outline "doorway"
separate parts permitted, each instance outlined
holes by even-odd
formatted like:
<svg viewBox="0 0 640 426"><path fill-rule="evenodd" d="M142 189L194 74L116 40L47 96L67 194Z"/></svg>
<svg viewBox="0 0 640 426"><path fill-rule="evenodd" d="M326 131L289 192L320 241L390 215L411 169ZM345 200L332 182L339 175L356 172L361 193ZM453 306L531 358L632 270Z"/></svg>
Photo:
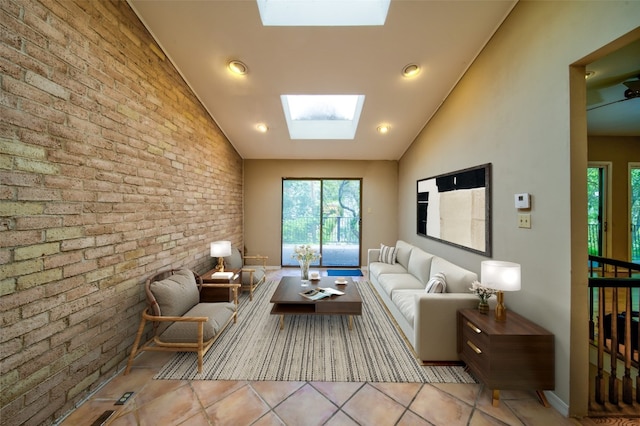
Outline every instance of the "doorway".
<svg viewBox="0 0 640 426"><path fill-rule="evenodd" d="M359 267L361 263L361 203L362 183L361 179L336 179L332 178L304 179L294 179L284 178L282 182L282 229L281 242L282 266L298 266L297 261L291 257L295 246L308 245L319 252L322 257L311 266L330 267Z"/></svg>
<svg viewBox="0 0 640 426"><path fill-rule="evenodd" d="M587 416L597 406L589 404L594 392L594 386L589 378L594 376L591 372L593 358L589 356L594 352L579 349L589 338L589 307L588 268L584 268L585 260L585 247L591 255L594 239L588 230L593 221L593 212L597 207L604 215L604 219L596 220L603 231L600 237L601 247L594 246L604 257L615 257L616 250L612 236L614 217L612 200L615 195L612 188L620 189L619 185L613 184L612 166L601 172L595 172L596 182L588 182L590 167L601 165L588 162L589 154L596 153L598 147L589 143L599 134L591 128L594 123L605 123L598 116L605 113L608 109L628 105L624 102L613 102L620 99L607 100L602 97L601 87L595 85L603 79L611 79L624 73L607 74L594 71L595 64L602 65L613 59L611 55L619 56L624 55L624 48L640 36L640 32L636 30L595 51L572 65L570 69L571 137L571 187L572 199L571 232L572 236L571 259L571 340L570 362L571 366L570 381L570 399L569 416ZM592 183L604 189L605 194L599 193L600 200L594 203L590 194L594 187ZM622 128L619 122L622 114L617 114L616 131ZM614 94L621 94L625 91L613 88ZM624 64L629 62L623 59L615 62ZM602 135L616 136L608 131ZM624 78L620 76L619 84L622 85ZM589 188L585 195L585 187Z"/></svg>

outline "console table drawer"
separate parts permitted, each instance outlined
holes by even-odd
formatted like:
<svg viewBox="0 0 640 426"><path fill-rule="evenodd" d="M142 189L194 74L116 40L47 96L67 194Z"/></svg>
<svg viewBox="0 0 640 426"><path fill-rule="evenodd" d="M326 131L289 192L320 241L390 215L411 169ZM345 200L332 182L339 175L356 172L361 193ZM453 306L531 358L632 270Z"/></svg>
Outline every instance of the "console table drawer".
<svg viewBox="0 0 640 426"><path fill-rule="evenodd" d="M461 358L469 365L473 365L472 371L486 371L489 367L489 360L488 353L490 346L489 347L488 335L484 332L473 322L467 319L462 321L462 339L460 348L462 353Z"/></svg>
<svg viewBox="0 0 640 426"><path fill-rule="evenodd" d="M489 335L485 332L472 321L467 319L463 321L462 328L462 333L464 341L469 340L472 342L485 352L488 350L489 340Z"/></svg>

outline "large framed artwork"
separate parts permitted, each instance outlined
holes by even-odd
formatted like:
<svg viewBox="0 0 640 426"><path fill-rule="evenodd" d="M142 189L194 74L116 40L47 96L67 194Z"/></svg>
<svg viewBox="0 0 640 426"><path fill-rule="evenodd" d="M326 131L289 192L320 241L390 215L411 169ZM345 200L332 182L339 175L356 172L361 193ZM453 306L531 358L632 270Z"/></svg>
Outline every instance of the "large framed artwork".
<svg viewBox="0 0 640 426"><path fill-rule="evenodd" d="M424 179L417 181L417 234L423 236L487 256L491 256L491 163L473 167Z"/></svg>

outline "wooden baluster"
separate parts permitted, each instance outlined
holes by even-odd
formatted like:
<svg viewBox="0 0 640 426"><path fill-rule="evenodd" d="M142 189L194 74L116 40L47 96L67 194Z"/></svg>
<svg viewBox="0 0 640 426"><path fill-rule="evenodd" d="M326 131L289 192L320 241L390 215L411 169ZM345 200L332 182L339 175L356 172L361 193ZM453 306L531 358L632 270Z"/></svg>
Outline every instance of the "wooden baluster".
<svg viewBox="0 0 640 426"><path fill-rule="evenodd" d="M618 310L618 289L613 287L612 292L611 331L611 339L610 362L610 368L611 368L609 380L609 402L613 404L618 404L619 394L617 380L617 365L618 343L618 332L617 328Z"/></svg>
<svg viewBox="0 0 640 426"><path fill-rule="evenodd" d="M631 298L631 289L627 287L626 291L625 322L624 345L624 356L625 370L622 384L623 388L623 401L628 404L633 404L633 382L631 378L631 361L633 350L632 352L631 335L631 321L632 317Z"/></svg>
<svg viewBox="0 0 640 426"><path fill-rule="evenodd" d="M639 322L638 327L636 333L637 333L636 348L636 352L638 359L639 364L640 362L640 315L638 319ZM640 369L638 369L638 374L636 377L636 402L640 404ZM632 357L633 355L633 349L632 351Z"/></svg>
<svg viewBox="0 0 640 426"><path fill-rule="evenodd" d="M598 287L598 332L597 355L597 374L595 378L595 401L600 404L605 404L605 387L603 369L604 371L604 348L605 344L604 323L604 305L605 293L603 287ZM638 381L638 386L640 386L640 378Z"/></svg>

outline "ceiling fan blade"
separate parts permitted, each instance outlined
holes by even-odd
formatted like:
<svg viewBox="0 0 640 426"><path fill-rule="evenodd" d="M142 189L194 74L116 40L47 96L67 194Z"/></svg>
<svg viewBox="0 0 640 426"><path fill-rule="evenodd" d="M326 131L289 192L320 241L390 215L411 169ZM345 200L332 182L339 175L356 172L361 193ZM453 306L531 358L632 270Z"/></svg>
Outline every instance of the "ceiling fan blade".
<svg viewBox="0 0 640 426"><path fill-rule="evenodd" d="M628 88L635 91L640 91L640 80L631 80L629 81L624 81L623 84Z"/></svg>
<svg viewBox="0 0 640 426"><path fill-rule="evenodd" d="M597 109L614 104L630 100L635 99L637 99L632 97L630 98L625 98L610 102L604 104L589 108L587 108L587 111L591 111Z"/></svg>

